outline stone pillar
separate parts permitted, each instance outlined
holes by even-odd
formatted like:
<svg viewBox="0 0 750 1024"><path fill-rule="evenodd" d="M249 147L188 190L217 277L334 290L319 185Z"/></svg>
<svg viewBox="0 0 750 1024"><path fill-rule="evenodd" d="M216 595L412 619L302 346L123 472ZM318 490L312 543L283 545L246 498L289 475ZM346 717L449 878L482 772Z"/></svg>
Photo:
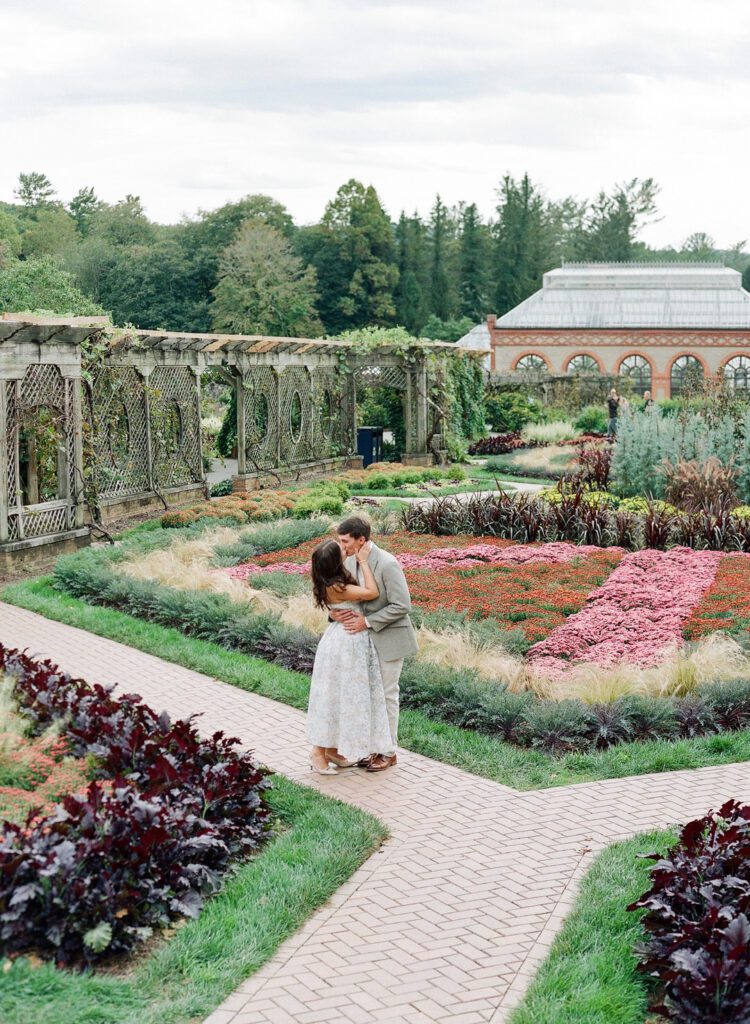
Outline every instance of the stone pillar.
<svg viewBox="0 0 750 1024"><path fill-rule="evenodd" d="M202 365L190 366L195 376L194 413L196 420L197 444L197 462L198 482L202 483L205 489L207 485L206 474L203 462L202 430L201 421L201 378L203 370Z"/></svg>
<svg viewBox="0 0 750 1024"><path fill-rule="evenodd" d="M404 420L405 442L403 455L411 455L413 451L412 437L413 435L412 425L413 421L413 375L411 369L407 368L405 372L405 389L403 395L403 406ZM402 461L407 461L402 458Z"/></svg>
<svg viewBox="0 0 750 1024"><path fill-rule="evenodd" d="M84 505L84 477L83 452L81 379L79 374L68 376L70 392L70 419L67 425L67 429L73 432L73 466L72 481L73 487L69 499L74 504L74 526L78 528L83 527L85 514Z"/></svg>
<svg viewBox="0 0 750 1024"><path fill-rule="evenodd" d="M415 370L415 411L417 419L416 426L416 443L417 453L421 454L427 452L427 370L426 363L422 359Z"/></svg>

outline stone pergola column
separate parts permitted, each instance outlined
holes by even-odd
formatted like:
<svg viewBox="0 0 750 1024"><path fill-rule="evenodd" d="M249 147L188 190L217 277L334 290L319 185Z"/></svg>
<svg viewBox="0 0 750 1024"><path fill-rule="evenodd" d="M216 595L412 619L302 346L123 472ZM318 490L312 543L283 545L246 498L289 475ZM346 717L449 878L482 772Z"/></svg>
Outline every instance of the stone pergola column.
<svg viewBox="0 0 750 1024"><path fill-rule="evenodd" d="M69 372L63 377L69 390L70 400L69 416L67 417L66 430L72 432L73 442L73 462L72 473L68 478L72 484L72 492L68 496L74 507L74 526L78 528L84 526L85 511L84 506L84 475L82 426L83 428L81 384L80 368L75 372ZM68 439L66 436L66 448Z"/></svg>

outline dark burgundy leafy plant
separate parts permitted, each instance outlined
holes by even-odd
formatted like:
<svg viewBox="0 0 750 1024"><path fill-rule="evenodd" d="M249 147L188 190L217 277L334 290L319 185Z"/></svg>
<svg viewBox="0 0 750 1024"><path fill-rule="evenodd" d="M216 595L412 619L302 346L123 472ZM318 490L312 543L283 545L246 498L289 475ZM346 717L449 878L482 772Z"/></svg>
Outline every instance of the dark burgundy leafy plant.
<svg viewBox="0 0 750 1024"><path fill-rule="evenodd" d="M37 661L0 645L0 669L15 680L14 695L36 734L61 721L74 755L90 759L94 780L85 795L70 795L54 813L40 818L33 811L23 826L5 822L0 827L0 954L34 949L61 964L84 964L131 948L151 928L183 914L197 913L204 893L214 891L230 860L253 852L269 831L268 772L256 764L249 753L236 751L237 741L219 732L201 739L191 719L172 722L167 713L157 714L134 693L115 698L110 689L68 676L49 661Z"/></svg>
<svg viewBox="0 0 750 1024"><path fill-rule="evenodd" d="M678 843L663 857L655 853L648 857L657 862L651 872L651 888L627 909L644 910L643 925L648 939L640 949L640 968L660 983L660 994L652 1009L678 1024L742 1024L750 1019L750 806L728 801L717 811L684 826Z"/></svg>

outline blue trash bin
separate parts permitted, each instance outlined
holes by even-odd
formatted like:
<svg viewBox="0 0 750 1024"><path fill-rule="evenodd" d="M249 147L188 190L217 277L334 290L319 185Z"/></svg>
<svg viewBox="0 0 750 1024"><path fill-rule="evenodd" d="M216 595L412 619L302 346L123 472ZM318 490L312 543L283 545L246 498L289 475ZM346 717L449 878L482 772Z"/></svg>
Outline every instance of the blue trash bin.
<svg viewBox="0 0 750 1024"><path fill-rule="evenodd" d="M377 426L363 426L358 428L357 433L357 453L363 457L363 466L366 467L375 462L380 462L382 458L383 430L385 428Z"/></svg>

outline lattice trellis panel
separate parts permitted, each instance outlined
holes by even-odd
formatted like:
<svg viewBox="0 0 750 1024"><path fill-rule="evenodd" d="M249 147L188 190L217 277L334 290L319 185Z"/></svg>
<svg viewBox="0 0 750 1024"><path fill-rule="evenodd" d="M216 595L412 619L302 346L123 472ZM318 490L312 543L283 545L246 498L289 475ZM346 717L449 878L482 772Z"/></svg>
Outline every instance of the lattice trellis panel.
<svg viewBox="0 0 750 1024"><path fill-rule="evenodd" d="M155 484L160 488L177 486L202 480L200 441L200 414L197 379L189 367L160 366L155 369L149 379L148 385L150 398L152 457Z"/></svg>
<svg viewBox="0 0 750 1024"><path fill-rule="evenodd" d="M93 386L93 432L94 468L97 491L100 497L110 497L140 493L148 489L148 441L146 399L143 378L134 366L106 367L96 375Z"/></svg>
<svg viewBox="0 0 750 1024"><path fill-rule="evenodd" d="M280 465L296 465L311 461L313 457L313 428L311 375L305 367L289 367L280 376L280 415L279 419L280 439Z"/></svg>
<svg viewBox="0 0 750 1024"><path fill-rule="evenodd" d="M8 524L9 540L18 540L19 516L13 511L17 508L18 496L18 440L20 411L17 396L18 383L15 379L4 382L6 400L7 446L8 457L7 474L7 498L9 509Z"/></svg>
<svg viewBox="0 0 750 1024"><path fill-rule="evenodd" d="M247 471L251 473L263 469L273 468L277 465L278 455L278 419L279 415L277 374L270 366L259 366L252 368L243 375L243 396L245 420L245 448Z"/></svg>
<svg viewBox="0 0 750 1024"><path fill-rule="evenodd" d="M405 390L407 385L407 371L400 367L394 366L383 366L373 365L358 368L355 372L355 382L358 390L365 387L388 387L400 390Z"/></svg>
<svg viewBox="0 0 750 1024"><path fill-rule="evenodd" d="M341 454L345 451L345 426L346 404L344 400L345 380L335 368L316 368L312 375L312 401L313 431L312 446L315 459L329 458Z"/></svg>
<svg viewBox="0 0 750 1024"><path fill-rule="evenodd" d="M8 481L9 500L8 523L10 540L43 536L65 532L74 526L76 509L75 498L77 491L75 475L75 436L73 418L74 390L79 381L64 378L57 366L50 364L35 364L27 369L20 384L20 397L16 382L6 382L6 398L8 410L8 454L9 458ZM24 424L34 425L44 408L53 414L59 444L57 485L59 497L33 505L18 505L19 492L22 487L19 466L21 434Z"/></svg>

